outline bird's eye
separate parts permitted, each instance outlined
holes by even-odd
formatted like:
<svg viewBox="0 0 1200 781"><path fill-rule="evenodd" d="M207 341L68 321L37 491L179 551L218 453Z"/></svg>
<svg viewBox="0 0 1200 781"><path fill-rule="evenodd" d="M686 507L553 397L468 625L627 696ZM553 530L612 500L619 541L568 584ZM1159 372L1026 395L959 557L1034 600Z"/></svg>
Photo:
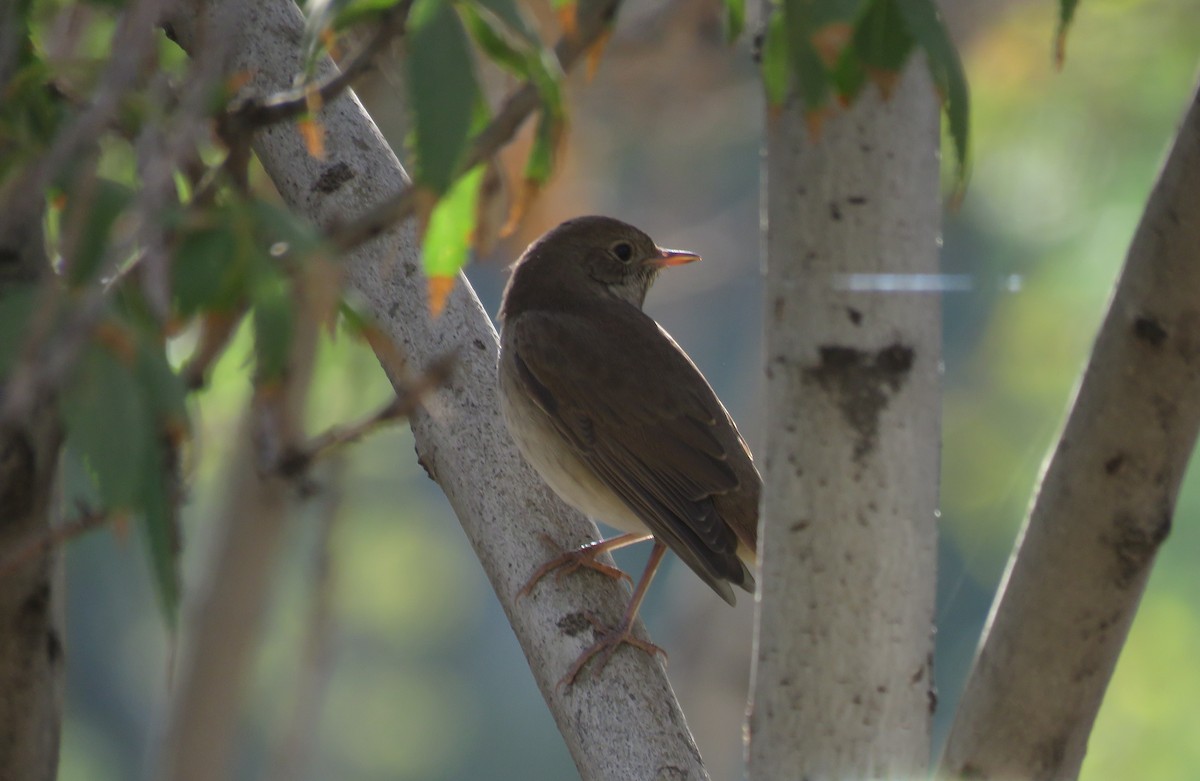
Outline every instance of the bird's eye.
<svg viewBox="0 0 1200 781"><path fill-rule="evenodd" d="M628 262L632 257L633 253L633 249L631 244L625 241L621 241L612 246L612 251L617 258L623 262Z"/></svg>

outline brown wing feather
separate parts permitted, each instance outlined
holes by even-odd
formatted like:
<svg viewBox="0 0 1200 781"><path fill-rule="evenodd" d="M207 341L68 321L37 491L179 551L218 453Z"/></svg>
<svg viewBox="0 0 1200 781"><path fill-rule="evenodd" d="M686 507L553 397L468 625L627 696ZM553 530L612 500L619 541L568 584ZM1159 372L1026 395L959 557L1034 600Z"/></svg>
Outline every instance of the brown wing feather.
<svg viewBox="0 0 1200 781"><path fill-rule="evenodd" d="M752 578L737 556L738 535L721 513L721 500L741 490L751 491L757 504L758 478L737 429L699 371L676 344L648 317L611 319L525 312L505 325L514 331L518 371L531 395L548 414L563 439L632 510L699 575L728 600L733 601L726 581L752 588ZM586 376L563 371L563 354L572 353L574 363L593 367ZM661 375L646 377L636 366L661 366ZM695 377L693 382L662 382L662 377ZM588 323L605 322L603 331ZM614 403L615 398L636 403Z"/></svg>

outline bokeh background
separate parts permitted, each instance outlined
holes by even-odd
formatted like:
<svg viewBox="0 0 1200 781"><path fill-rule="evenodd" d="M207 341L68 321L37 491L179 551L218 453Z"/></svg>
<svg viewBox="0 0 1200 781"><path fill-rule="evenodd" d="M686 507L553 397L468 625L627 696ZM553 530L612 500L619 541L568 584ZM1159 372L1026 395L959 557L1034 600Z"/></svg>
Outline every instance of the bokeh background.
<svg viewBox="0 0 1200 781"><path fill-rule="evenodd" d="M973 0L946 4L972 85L974 169L962 208L945 216L943 266L966 288L945 294L945 386L940 575L937 640L938 742L945 733L992 597L1048 449L1054 440L1153 178L1192 90L1200 55L1200 6L1191 0L1088 0L1082 3L1060 73L1050 57L1057 3ZM299 657L315 599L327 599L326 650L316 674L320 703L297 777L308 779L568 779L577 776L494 596L447 503L417 464L409 432L399 426L352 447L341 463L316 475L336 513L307 509L293 523L240 725L236 779L280 778L280 748L296 728ZM727 47L715 0L629 0L595 78L571 78L572 126L563 167L520 231L467 272L489 312L495 313L507 263L539 232L576 213L606 212L645 227L661 244L696 250L706 262L663 275L646 307L695 358L754 445L761 443L759 157L763 104L746 37ZM67 552L69 676L62 781L120 781L147 777L166 716L170 665L180 643L165 631L136 536L100 532L73 543ZM1175 521L1095 727L1083 773L1086 780L1200 778L1200 575L1200 480L1186 482ZM676 561L669 561L642 611L655 640L669 650L669 673L714 779L741 777L741 723L748 680L752 621L750 599L731 610ZM185 522L186 603L202 590L237 420L248 394L247 342L227 354L196 406L199 424L187 465L192 480ZM391 391L371 353L348 338L330 337L322 347L310 408L313 430L365 414L387 399ZM387 62L360 94L403 157L400 66ZM624 566L640 570L645 550L620 554ZM509 85L495 77L497 96Z"/></svg>

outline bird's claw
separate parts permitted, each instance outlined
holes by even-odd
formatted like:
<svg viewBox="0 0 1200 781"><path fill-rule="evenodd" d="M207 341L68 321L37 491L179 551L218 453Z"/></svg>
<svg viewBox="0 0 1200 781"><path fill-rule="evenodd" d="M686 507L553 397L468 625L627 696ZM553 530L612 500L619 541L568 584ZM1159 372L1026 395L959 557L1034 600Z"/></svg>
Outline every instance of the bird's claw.
<svg viewBox="0 0 1200 781"><path fill-rule="evenodd" d="M631 645L650 655L661 654L665 662L668 657L667 652L659 646L635 636L632 631L632 620L625 620L618 628L607 625L590 612L585 612L584 616L592 625L598 637L594 643L583 651L566 674L558 683L559 687L573 685L585 666L599 654L599 659L594 671L596 675L600 674L618 648L623 644Z"/></svg>
<svg viewBox="0 0 1200 781"><path fill-rule="evenodd" d="M632 578L619 568L599 562L596 558L601 552L584 545L574 550L565 552L547 562L537 569L516 594L517 599L528 595L540 580L557 568L556 579L575 572L582 568L590 569L613 579L624 579L632 584ZM542 538L552 545L553 541L543 533Z"/></svg>

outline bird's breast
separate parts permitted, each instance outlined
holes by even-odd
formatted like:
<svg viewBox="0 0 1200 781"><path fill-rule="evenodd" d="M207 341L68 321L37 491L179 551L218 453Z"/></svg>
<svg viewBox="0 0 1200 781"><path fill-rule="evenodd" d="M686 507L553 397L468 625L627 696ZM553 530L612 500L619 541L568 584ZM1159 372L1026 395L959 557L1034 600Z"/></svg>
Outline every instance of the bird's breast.
<svg viewBox="0 0 1200 781"><path fill-rule="evenodd" d="M557 430L547 414L532 397L522 383L513 360L512 350L502 346L500 355L499 378L501 410L507 426L522 455L559 497L589 517L624 532L644 533L647 527L618 496L596 476L592 468L582 460L573 447Z"/></svg>

